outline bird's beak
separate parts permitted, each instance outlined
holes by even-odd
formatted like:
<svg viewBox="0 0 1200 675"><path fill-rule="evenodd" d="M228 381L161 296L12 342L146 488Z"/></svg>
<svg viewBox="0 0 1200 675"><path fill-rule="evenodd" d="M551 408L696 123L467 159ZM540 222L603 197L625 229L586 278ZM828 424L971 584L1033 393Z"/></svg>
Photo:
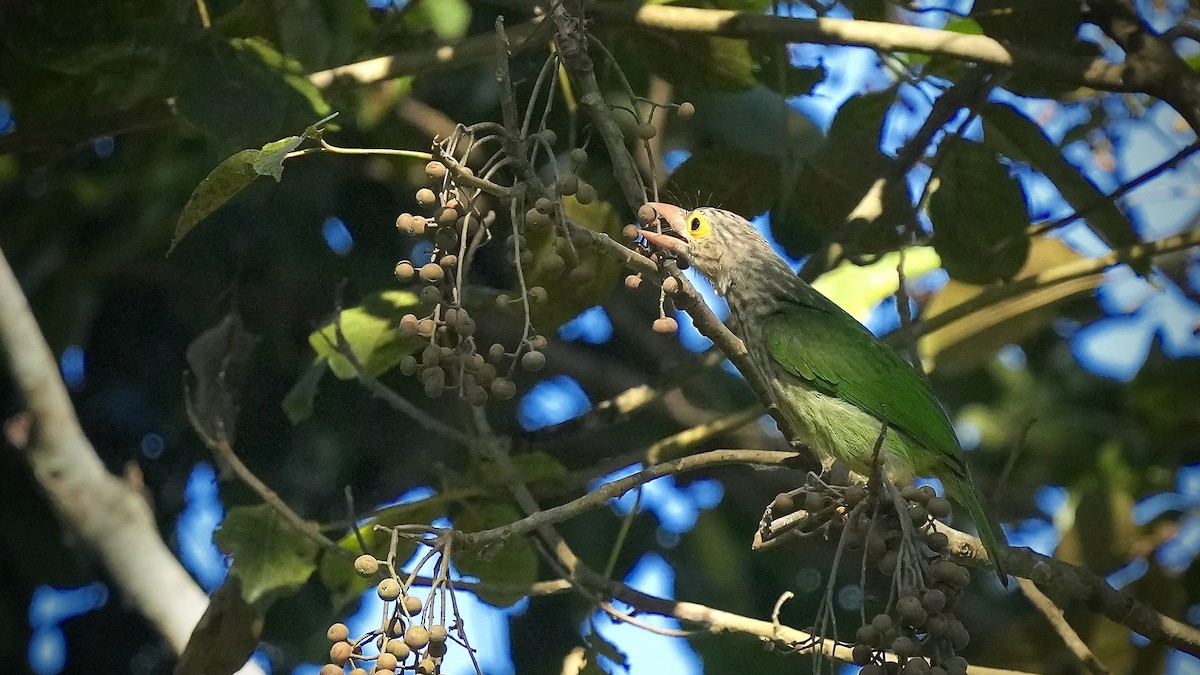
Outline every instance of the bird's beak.
<svg viewBox="0 0 1200 675"><path fill-rule="evenodd" d="M686 211L678 206L657 202L649 202L648 205L654 208L660 219L666 222L675 236L671 236L667 231L662 233L651 230L639 229L639 234L651 243L666 250L684 254L688 242L685 237L686 228L684 222Z"/></svg>

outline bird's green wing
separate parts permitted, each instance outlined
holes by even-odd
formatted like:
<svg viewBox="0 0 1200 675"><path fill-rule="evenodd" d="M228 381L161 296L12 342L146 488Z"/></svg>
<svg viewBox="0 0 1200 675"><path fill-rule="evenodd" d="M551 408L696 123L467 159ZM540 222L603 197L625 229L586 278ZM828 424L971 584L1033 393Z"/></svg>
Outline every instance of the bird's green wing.
<svg viewBox="0 0 1200 675"><path fill-rule="evenodd" d="M766 319L764 336L769 353L785 370L802 379L819 392L846 401L909 436L923 446L941 451L961 464L958 443L948 418L920 375L894 351L876 338L854 319L828 300L828 307L822 302L788 303Z"/></svg>

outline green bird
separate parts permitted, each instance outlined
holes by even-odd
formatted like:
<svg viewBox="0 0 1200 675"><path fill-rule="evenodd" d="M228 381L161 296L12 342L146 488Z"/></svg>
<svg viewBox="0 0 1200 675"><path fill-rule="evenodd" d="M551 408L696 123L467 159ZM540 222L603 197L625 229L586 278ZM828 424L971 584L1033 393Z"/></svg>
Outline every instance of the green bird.
<svg viewBox="0 0 1200 675"><path fill-rule="evenodd" d="M679 254L710 281L729 306L728 327L745 342L751 366L762 381L769 383L772 402L802 436L800 440L823 455L840 460L860 475L870 475L876 443L885 422L888 428L880 453L884 474L895 481L933 475L941 480L948 497L967 508L1001 582L1008 585L1002 559L1002 533L993 528L982 507L954 429L945 412L918 371L850 315L795 274L745 218L717 208L699 208L689 211L670 204L650 203L674 233L641 230L641 234L654 245Z"/></svg>

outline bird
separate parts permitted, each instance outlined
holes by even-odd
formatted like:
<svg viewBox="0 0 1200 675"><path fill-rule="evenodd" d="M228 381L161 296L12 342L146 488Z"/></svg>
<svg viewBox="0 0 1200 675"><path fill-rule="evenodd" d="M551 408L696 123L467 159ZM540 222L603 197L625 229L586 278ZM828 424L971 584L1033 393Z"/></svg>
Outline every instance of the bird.
<svg viewBox="0 0 1200 675"><path fill-rule="evenodd" d="M746 345L749 363L760 380L769 384L770 402L801 436L798 440L824 457L840 460L859 475L869 476L876 461L875 448L882 431L885 435L878 455L883 474L895 482L931 475L940 479L948 498L967 508L999 579L1008 586L1003 557L1003 532L993 527L983 508L952 423L920 373L846 311L800 278L747 219L729 211L711 207L688 209L662 202L649 202L656 215L670 230L639 229L639 234L656 247L682 256L692 268L708 279L729 306L727 325Z"/></svg>

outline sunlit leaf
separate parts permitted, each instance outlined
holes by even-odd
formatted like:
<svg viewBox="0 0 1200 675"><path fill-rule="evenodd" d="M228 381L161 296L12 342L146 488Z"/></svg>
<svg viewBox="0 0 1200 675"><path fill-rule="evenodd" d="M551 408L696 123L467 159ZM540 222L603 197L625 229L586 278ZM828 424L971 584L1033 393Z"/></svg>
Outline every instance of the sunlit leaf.
<svg viewBox="0 0 1200 675"><path fill-rule="evenodd" d="M230 572L241 580L243 597L252 605L264 609L275 599L296 589L304 583L316 568L317 544L289 524L274 508L264 504L255 506L241 506L231 508L213 538L223 553L232 557Z"/></svg>
<svg viewBox="0 0 1200 675"><path fill-rule="evenodd" d="M304 140L304 136L292 136L266 144L260 151L252 166L256 174L273 177L279 183L283 169L283 162L287 155L298 147Z"/></svg>
<svg viewBox="0 0 1200 675"><path fill-rule="evenodd" d="M355 357L368 373L378 376L396 366L404 356L413 352L423 341L417 337L403 337L398 330L400 319L406 314L421 311L418 297L410 291L390 290L369 295L360 305L342 310L338 321L343 335ZM338 351L338 342L336 324L332 321L309 336L308 342L319 358L327 359L331 370L340 379L354 379L357 373L349 360Z"/></svg>
<svg viewBox="0 0 1200 675"><path fill-rule="evenodd" d="M898 251L884 255L870 265L862 266L844 262L815 280L812 285L861 322L867 319L871 312L880 302L896 293L899 286L897 271L900 256ZM910 247L905 250L905 277L910 280L941 267L940 259L932 247Z"/></svg>

